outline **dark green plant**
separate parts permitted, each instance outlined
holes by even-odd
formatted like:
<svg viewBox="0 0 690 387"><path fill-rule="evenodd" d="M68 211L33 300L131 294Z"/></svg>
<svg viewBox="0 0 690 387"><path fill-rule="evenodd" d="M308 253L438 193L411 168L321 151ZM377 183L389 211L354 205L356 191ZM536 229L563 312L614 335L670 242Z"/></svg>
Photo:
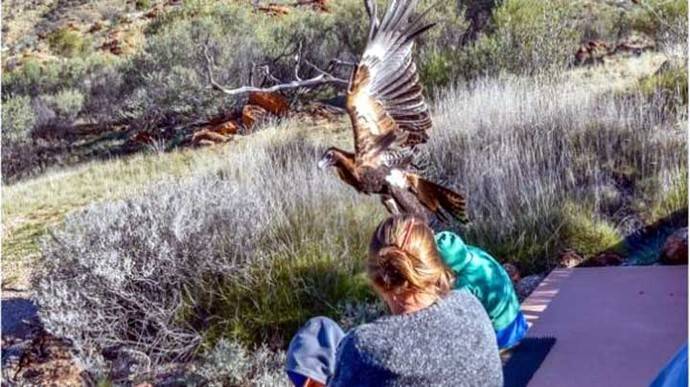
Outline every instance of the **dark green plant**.
<svg viewBox="0 0 690 387"><path fill-rule="evenodd" d="M52 32L48 37L48 42L52 51L57 54L66 57L82 56L88 53L92 48L90 39L86 38L78 31L65 27Z"/></svg>
<svg viewBox="0 0 690 387"><path fill-rule="evenodd" d="M151 4L151 1L149 0L136 0L135 3L135 8L140 11L146 10L146 9L150 8Z"/></svg>

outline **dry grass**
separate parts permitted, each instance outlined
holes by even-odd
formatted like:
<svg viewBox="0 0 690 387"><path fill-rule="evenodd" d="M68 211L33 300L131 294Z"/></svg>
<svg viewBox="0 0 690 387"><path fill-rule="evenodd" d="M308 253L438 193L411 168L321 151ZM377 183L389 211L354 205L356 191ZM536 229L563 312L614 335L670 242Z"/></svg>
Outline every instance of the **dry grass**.
<svg viewBox="0 0 690 387"><path fill-rule="evenodd" d="M515 262L526 271L542 270L552 266L559 250L579 244L567 237L569 227L583 223L589 217L602 226L591 238L579 238L592 243L580 250L585 255L608 249L611 243L621 239L645 223L656 221L634 211L633 202L638 200L650 205L659 200L661 192L673 189L667 185L683 178L668 178L669 174L684 173L676 167L687 163L685 131L688 116L681 110L674 112L667 106L678 103L664 92L648 95L635 81L626 89L612 81L615 92L603 89L600 83L580 82L572 73L566 77L506 78L498 81L491 79L449 91L440 98L435 111L438 130L432 141L436 162L452 184L464 188L469 195L470 213L475 222L464 231L471 241L490 248L503 259ZM651 180L656 188L654 193L635 190L636 181ZM575 206L576 210L566 211L567 206ZM684 88L680 84L676 93Z"/></svg>
<svg viewBox="0 0 690 387"><path fill-rule="evenodd" d="M206 172L220 168L227 163L229 156L251 145L259 137L251 138L239 138L236 142L209 148L180 150L163 154L153 153L143 154L102 162L91 162L75 168L55 169L39 177L3 187L2 219L3 229L2 241L3 253L2 268L4 285L24 287L29 276L29 269L39 252L38 242L48 228L58 225L68 213L92 203L120 199L141 194L149 186L157 182ZM307 135L317 139L323 136L339 138L343 142L348 141L349 129L341 125L329 125L316 129L311 123L299 128Z"/></svg>

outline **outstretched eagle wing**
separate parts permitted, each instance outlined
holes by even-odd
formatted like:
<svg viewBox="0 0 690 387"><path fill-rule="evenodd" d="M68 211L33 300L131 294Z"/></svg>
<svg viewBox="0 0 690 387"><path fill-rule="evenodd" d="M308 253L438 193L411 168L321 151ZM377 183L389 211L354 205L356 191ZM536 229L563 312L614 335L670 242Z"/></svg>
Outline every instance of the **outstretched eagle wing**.
<svg viewBox="0 0 690 387"><path fill-rule="evenodd" d="M381 156L387 150L410 148L417 144L424 143L428 138L427 132L432 125L428 107L422 94L422 88L412 56L413 39L434 25L422 22L426 12L412 19L412 14L417 4L417 0L392 0L384 17L379 24L376 14L374 1L365 0L371 19L369 39L361 60L353 72L349 83L346 106L352 122L355 141L355 156L358 165L369 164L378 165L382 163Z"/></svg>

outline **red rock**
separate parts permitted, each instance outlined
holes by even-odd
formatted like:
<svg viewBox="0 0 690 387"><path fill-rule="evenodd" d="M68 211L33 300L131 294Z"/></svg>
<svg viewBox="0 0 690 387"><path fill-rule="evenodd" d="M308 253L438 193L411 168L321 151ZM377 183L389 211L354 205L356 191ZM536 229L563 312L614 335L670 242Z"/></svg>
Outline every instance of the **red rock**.
<svg viewBox="0 0 690 387"><path fill-rule="evenodd" d="M662 263L670 265L684 264L688 265L688 228L686 227L676 231L667 238L662 249L661 260Z"/></svg>
<svg viewBox="0 0 690 387"><path fill-rule="evenodd" d="M520 281L521 277L520 273L516 266L510 263L506 263L502 265L504 269L505 269L509 276L511 280L514 284L518 283Z"/></svg>
<svg viewBox="0 0 690 387"><path fill-rule="evenodd" d="M571 268L578 266L584 261L584 258L580 256L577 252L571 249L567 249L560 255L559 260L558 267Z"/></svg>
<svg viewBox="0 0 690 387"><path fill-rule="evenodd" d="M111 40L104 42L100 48L103 50L109 51L111 53L115 55L121 55L123 52L121 41L115 38Z"/></svg>
<svg viewBox="0 0 690 387"><path fill-rule="evenodd" d="M162 5L158 4L146 12L144 15L146 18L153 19L157 17L163 12Z"/></svg>
<svg viewBox="0 0 690 387"><path fill-rule="evenodd" d="M607 43L599 40L591 40L582 45L581 45L575 55L576 63L579 64L590 64L599 63L603 62L603 58L608 55L609 55L611 51Z"/></svg>
<svg viewBox="0 0 690 387"><path fill-rule="evenodd" d="M90 27L88 31L89 33L93 33L99 31L103 28L103 24L101 22L97 21L98 22L93 23L91 27Z"/></svg>
<svg viewBox="0 0 690 387"><path fill-rule="evenodd" d="M644 51L656 49L656 44L654 40L648 36L642 33L634 32L625 37L618 41L615 50L616 53L625 53L639 55Z"/></svg>
<svg viewBox="0 0 690 387"><path fill-rule="evenodd" d="M285 116L289 110L289 103L284 97L277 93L259 92L251 92L248 97L248 105L256 105L277 116Z"/></svg>
<svg viewBox="0 0 690 387"><path fill-rule="evenodd" d="M214 132L208 129L201 129L193 134L192 138L192 142L196 145L212 145L217 143L221 143L230 141L233 137Z"/></svg>
<svg viewBox="0 0 690 387"><path fill-rule="evenodd" d="M289 14L291 10L289 6L285 5L273 4L266 4L268 5L258 7L259 10L268 14L268 15L275 16L280 16Z"/></svg>
<svg viewBox="0 0 690 387"><path fill-rule="evenodd" d="M266 110L260 106L248 104L249 105L245 105L242 111L242 125L247 129L247 134L251 133L252 129L257 123L262 121L266 119L268 114Z"/></svg>
<svg viewBox="0 0 690 387"><path fill-rule="evenodd" d="M231 120L215 125L209 129L212 130L210 131L224 135L234 135L238 133L239 129L237 122L233 121L234 120Z"/></svg>
<svg viewBox="0 0 690 387"><path fill-rule="evenodd" d="M623 264L624 258L617 254L612 252L603 252L587 260L578 266L583 267L596 267L613 266L617 266Z"/></svg>
<svg viewBox="0 0 690 387"><path fill-rule="evenodd" d="M152 136L149 133L145 132L138 132L132 139L135 143L142 144L153 144L154 140Z"/></svg>

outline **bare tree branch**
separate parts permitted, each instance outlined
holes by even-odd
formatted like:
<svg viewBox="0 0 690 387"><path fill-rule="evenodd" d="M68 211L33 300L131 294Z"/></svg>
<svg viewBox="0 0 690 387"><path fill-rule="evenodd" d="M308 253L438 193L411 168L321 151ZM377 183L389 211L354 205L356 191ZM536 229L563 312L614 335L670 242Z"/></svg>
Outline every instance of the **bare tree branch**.
<svg viewBox="0 0 690 387"><path fill-rule="evenodd" d="M353 67L357 66L357 63L350 61L346 61L338 59L331 59L329 66L337 65Z"/></svg>
<svg viewBox="0 0 690 387"><path fill-rule="evenodd" d="M218 83L213 76L213 69L215 62L212 56L209 52L208 44L204 44L203 49L204 56L206 60L206 67L207 73L211 87L228 95L239 95L251 92L272 92L289 89L304 88L313 88L325 85L335 85L348 86L348 80L337 77L332 74L321 69L309 61L305 62L320 75L307 79L303 79L298 76L299 68L299 64L303 60L298 58L298 63L295 69L295 74L297 79L289 82L282 82L273 76L270 72L268 65L263 66L267 77L278 83L270 87L264 87L244 86L237 88L228 88ZM299 55L301 58L301 48Z"/></svg>
<svg viewBox="0 0 690 387"><path fill-rule="evenodd" d="M302 81L301 77L299 75L299 70L301 65L302 59L302 42L299 42L296 57L296 62L294 70L294 75L296 80L298 81Z"/></svg>

